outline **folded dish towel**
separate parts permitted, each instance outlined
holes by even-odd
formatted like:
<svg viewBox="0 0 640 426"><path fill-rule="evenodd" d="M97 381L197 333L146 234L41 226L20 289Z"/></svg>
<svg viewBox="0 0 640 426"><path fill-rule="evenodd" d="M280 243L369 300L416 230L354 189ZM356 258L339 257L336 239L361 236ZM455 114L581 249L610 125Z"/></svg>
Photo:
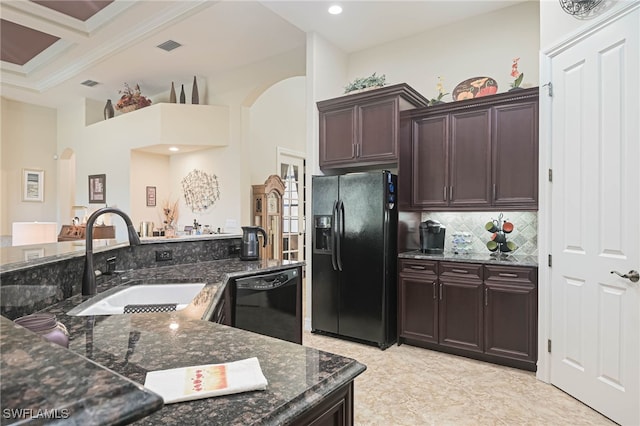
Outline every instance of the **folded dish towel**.
<svg viewBox="0 0 640 426"><path fill-rule="evenodd" d="M254 357L246 359L227 363L185 367L166 370L152 371L147 373L144 386L162 396L165 404L256 390L265 390L268 383L262 372L258 359Z"/></svg>

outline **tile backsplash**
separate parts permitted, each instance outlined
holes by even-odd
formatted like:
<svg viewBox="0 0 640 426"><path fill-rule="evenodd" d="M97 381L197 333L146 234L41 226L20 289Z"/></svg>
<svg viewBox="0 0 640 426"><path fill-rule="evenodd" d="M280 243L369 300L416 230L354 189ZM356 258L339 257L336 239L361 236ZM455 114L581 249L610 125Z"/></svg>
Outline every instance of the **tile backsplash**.
<svg viewBox="0 0 640 426"><path fill-rule="evenodd" d="M446 228L445 251L452 251L452 235L457 232L469 232L472 236L471 251L479 253L487 252L486 243L490 240L491 234L485 230L485 223L498 218L501 212L422 212L421 217L421 222L428 219L440 221ZM512 253L520 255L538 256L537 243L537 231L538 225L537 212L524 212L510 211L503 213L503 220L508 220L514 224L514 231L507 235L507 241L512 241L519 247Z"/></svg>

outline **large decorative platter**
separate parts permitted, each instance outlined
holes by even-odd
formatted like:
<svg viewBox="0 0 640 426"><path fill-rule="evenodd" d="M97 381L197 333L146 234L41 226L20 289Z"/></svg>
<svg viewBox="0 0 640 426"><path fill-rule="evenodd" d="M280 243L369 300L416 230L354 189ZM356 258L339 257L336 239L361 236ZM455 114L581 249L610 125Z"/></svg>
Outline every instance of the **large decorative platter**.
<svg viewBox="0 0 640 426"><path fill-rule="evenodd" d="M453 90L452 95L454 101L476 98L494 94L498 92L498 86L496 81L489 77L473 77L475 78L470 78L458 84Z"/></svg>

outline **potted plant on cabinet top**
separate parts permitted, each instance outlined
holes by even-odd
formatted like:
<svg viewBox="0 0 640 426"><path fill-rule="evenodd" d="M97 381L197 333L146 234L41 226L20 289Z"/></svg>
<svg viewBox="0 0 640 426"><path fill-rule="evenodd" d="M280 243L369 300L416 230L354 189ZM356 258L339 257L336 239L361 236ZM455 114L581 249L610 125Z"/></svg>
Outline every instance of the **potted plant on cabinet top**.
<svg viewBox="0 0 640 426"><path fill-rule="evenodd" d="M352 93L356 93L372 89L383 87L386 83L385 81L386 77L384 74L380 76L376 76L375 71L371 76L363 78L357 78L352 82L345 86L344 94Z"/></svg>
<svg viewBox="0 0 640 426"><path fill-rule="evenodd" d="M438 80L438 82L436 86L438 92L438 96L429 100L428 105L431 106L444 103L442 100L443 97L449 94L448 92L444 94L444 90L442 82L442 79L439 75Z"/></svg>

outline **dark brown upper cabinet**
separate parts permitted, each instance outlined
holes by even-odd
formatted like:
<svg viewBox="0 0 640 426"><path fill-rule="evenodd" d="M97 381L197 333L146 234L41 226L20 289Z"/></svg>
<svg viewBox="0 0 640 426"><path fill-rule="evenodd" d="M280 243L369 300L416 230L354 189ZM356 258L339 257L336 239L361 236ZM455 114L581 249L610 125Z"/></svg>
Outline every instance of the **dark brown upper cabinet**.
<svg viewBox="0 0 640 426"><path fill-rule="evenodd" d="M396 165L398 160L399 112L427 105L428 100L406 84L398 84L355 94L350 94L337 98L318 102L319 118L319 164L321 169L341 169L382 165Z"/></svg>
<svg viewBox="0 0 640 426"><path fill-rule="evenodd" d="M478 211L498 209L505 210L538 210L538 88L531 88L507 93L406 111L401 114L399 157L399 207L404 210L455 210Z"/></svg>

